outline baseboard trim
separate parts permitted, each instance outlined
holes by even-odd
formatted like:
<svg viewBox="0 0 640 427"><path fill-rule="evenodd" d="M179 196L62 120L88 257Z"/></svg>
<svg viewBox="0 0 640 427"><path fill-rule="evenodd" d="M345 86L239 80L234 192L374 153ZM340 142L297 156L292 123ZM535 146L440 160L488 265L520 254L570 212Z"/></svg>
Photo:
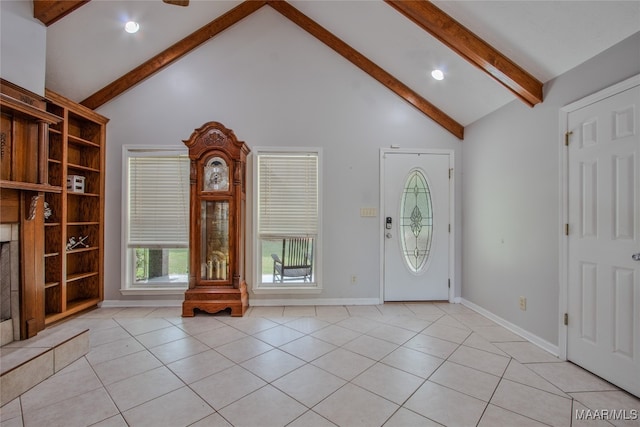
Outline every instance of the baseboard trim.
<svg viewBox="0 0 640 427"><path fill-rule="evenodd" d="M331 306L362 305L380 305L379 298L321 298L299 299L288 299L284 298L276 299L265 299L249 298L249 305L254 307L263 306L312 306L316 305ZM100 305L101 308L123 308L146 307L181 307L183 302L182 298L178 300L105 300Z"/></svg>
<svg viewBox="0 0 640 427"><path fill-rule="evenodd" d="M182 297L178 300L104 300L100 305L101 308L124 308L147 307L181 307L184 300Z"/></svg>
<svg viewBox="0 0 640 427"><path fill-rule="evenodd" d="M504 319L481 307L461 297L461 304L484 316L509 330L557 357L559 357L559 347L539 337Z"/></svg>
<svg viewBox="0 0 640 427"><path fill-rule="evenodd" d="M335 306L358 305L379 305L380 303L379 298L321 298L299 299L250 299L249 304L254 307L263 306L267 307L270 306Z"/></svg>

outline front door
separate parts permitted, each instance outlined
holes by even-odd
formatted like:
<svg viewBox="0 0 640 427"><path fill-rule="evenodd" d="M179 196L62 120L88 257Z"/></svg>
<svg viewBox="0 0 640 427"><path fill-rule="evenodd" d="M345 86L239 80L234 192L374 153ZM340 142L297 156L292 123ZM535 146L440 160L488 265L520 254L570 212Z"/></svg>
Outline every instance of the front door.
<svg viewBox="0 0 640 427"><path fill-rule="evenodd" d="M568 155L569 185L568 298L567 358L585 368L640 397L640 262L636 258L640 252L640 110L640 86L636 86L568 113L568 128L570 132Z"/></svg>
<svg viewBox="0 0 640 427"><path fill-rule="evenodd" d="M384 152L382 158L383 177L384 279L383 288L385 301L404 301L449 300L449 262L450 188L449 183L450 155L446 153L442 154L398 152Z"/></svg>

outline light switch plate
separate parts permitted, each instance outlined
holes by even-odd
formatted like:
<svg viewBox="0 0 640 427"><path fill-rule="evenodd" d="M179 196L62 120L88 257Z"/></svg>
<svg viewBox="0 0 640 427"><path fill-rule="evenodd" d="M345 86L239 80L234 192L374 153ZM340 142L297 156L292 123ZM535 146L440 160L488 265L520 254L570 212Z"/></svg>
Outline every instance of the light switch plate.
<svg viewBox="0 0 640 427"><path fill-rule="evenodd" d="M363 217L375 217L377 216L377 212L376 208L366 207L362 207L364 208L360 208L360 216Z"/></svg>

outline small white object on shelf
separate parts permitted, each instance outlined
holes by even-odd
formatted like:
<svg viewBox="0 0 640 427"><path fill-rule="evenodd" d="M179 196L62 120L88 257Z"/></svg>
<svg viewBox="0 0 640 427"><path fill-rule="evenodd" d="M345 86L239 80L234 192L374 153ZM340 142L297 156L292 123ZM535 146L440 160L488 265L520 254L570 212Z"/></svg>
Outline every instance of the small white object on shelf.
<svg viewBox="0 0 640 427"><path fill-rule="evenodd" d="M81 247L87 248L90 246L85 242L88 238L88 236L78 236L77 238L72 236L68 240L68 244L67 242L66 249L67 251L77 249Z"/></svg>
<svg viewBox="0 0 640 427"><path fill-rule="evenodd" d="M72 192L81 193L85 193L85 177L77 175L67 175L67 190Z"/></svg>

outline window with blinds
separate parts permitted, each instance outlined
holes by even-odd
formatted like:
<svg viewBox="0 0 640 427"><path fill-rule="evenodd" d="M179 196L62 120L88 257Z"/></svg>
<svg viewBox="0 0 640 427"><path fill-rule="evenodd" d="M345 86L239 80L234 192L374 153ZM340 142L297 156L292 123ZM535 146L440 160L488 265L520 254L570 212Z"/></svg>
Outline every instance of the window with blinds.
<svg viewBox="0 0 640 427"><path fill-rule="evenodd" d="M174 149L125 146L123 168L125 172L123 208L123 227L125 234L123 241L126 269L125 288L148 288L174 286L184 288L188 280L189 198L189 186L190 164L186 149Z"/></svg>
<svg viewBox="0 0 640 427"><path fill-rule="evenodd" d="M320 211L319 166L320 162L319 151L293 151L289 152L257 150L255 164L255 203L258 240L258 287L286 286L291 287L318 287L318 258Z"/></svg>
<svg viewBox="0 0 640 427"><path fill-rule="evenodd" d="M162 153L152 156L147 153L129 157L128 168L129 219L128 228L128 241L129 247L138 246L144 246L148 247L173 245L177 247L188 247L189 209L189 158L185 155L169 155Z"/></svg>
<svg viewBox="0 0 640 427"><path fill-rule="evenodd" d="M259 154L258 158L259 192L259 231L261 235L303 236L316 234L318 221L318 159L317 154Z"/></svg>

